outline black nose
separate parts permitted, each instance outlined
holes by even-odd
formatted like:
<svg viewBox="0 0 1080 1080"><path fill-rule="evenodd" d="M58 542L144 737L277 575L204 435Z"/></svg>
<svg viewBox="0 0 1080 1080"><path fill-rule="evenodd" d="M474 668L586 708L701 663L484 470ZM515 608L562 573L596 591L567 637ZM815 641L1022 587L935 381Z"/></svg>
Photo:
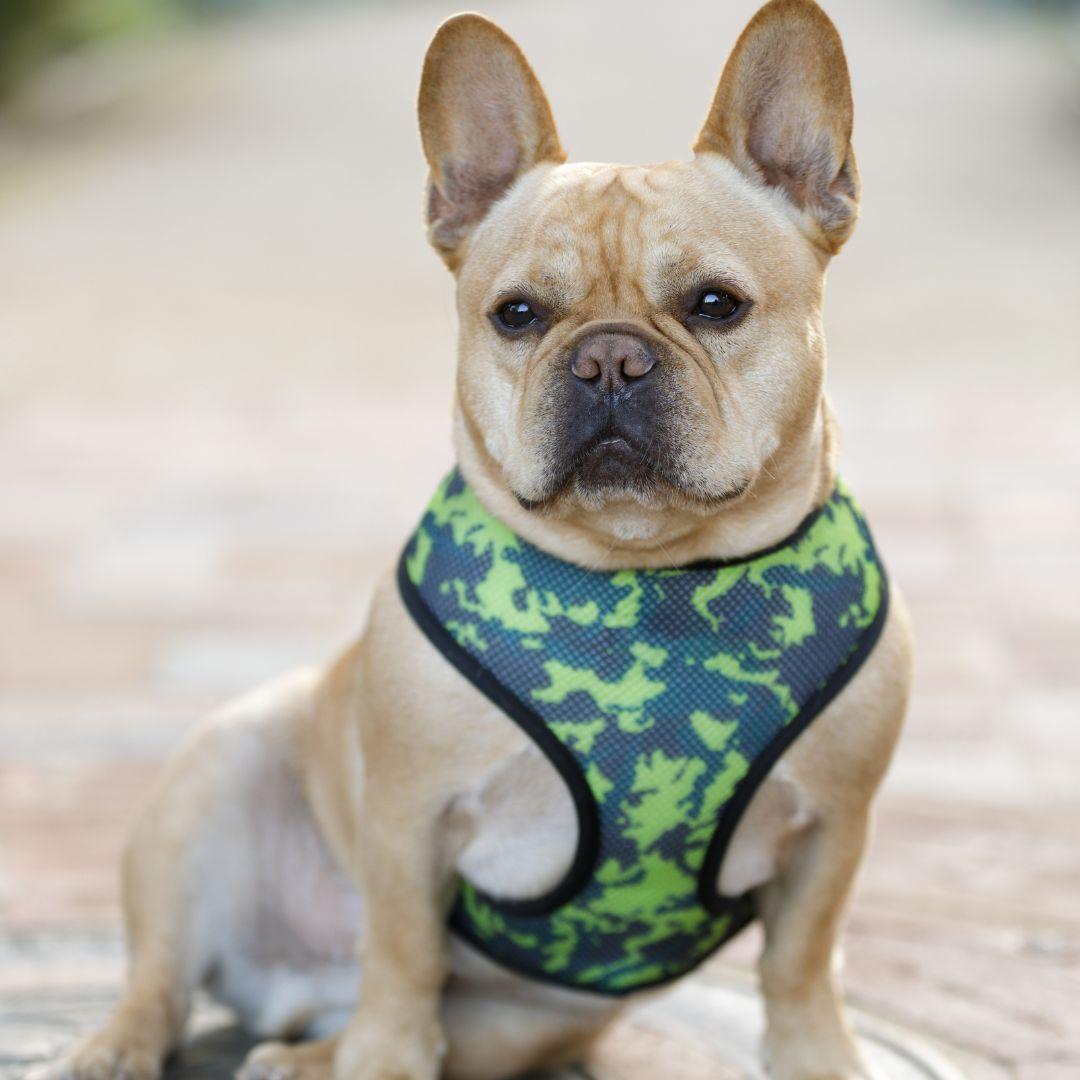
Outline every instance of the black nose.
<svg viewBox="0 0 1080 1080"><path fill-rule="evenodd" d="M577 379L587 383L595 383L604 390L613 391L648 374L656 366L656 356L644 340L630 333L605 331L590 335L581 341L573 350L570 361L570 371Z"/></svg>

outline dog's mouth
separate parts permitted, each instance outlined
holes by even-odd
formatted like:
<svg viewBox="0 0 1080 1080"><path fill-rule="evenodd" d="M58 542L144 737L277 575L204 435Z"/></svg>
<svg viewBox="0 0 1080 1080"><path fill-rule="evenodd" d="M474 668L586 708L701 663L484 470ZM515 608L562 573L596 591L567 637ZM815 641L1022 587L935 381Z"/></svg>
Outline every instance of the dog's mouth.
<svg viewBox="0 0 1080 1080"><path fill-rule="evenodd" d="M737 499L750 487L752 480L748 479L717 493L697 491L684 482L676 465L670 461L658 439L649 447L644 447L630 434L617 430L605 430L578 447L559 455L548 473L547 481L540 496L530 498L514 491L516 499L525 509L533 510L549 506L564 495L575 494L587 502L624 498L653 503L663 495L706 509Z"/></svg>
<svg viewBox="0 0 1080 1080"><path fill-rule="evenodd" d="M654 472L645 455L623 434L606 434L592 441L580 454L574 473L578 485L586 491L598 491L608 487L644 486L652 480Z"/></svg>
<svg viewBox="0 0 1080 1080"><path fill-rule="evenodd" d="M654 489L659 480L655 464L627 433L615 430L603 430L576 447L564 446L551 463L542 495L530 499L515 492L518 502L527 509L534 509L551 503L572 489L585 497L610 496L617 494L644 494Z"/></svg>

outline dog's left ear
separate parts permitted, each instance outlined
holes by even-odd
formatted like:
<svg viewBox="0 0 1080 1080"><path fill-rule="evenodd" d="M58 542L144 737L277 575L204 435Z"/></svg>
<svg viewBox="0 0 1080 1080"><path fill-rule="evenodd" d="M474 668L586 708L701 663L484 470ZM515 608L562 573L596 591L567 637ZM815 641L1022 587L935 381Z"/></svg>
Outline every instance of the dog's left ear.
<svg viewBox="0 0 1080 1080"><path fill-rule="evenodd" d="M813 0L772 0L757 12L739 39L725 67L707 119L694 146L695 153L722 153L754 182L781 189L797 209L803 231L829 255L837 252L852 232L858 213L859 179L851 143L853 108L848 70L839 34L830 19Z"/></svg>
<svg viewBox="0 0 1080 1080"><path fill-rule="evenodd" d="M549 105L538 80L515 42L493 23L479 15L469 13L451 17L441 25L427 51L417 106L423 147L430 170L427 212L431 242L452 268L460 261L459 248L470 232L519 176L541 162L561 162L565 160Z"/></svg>

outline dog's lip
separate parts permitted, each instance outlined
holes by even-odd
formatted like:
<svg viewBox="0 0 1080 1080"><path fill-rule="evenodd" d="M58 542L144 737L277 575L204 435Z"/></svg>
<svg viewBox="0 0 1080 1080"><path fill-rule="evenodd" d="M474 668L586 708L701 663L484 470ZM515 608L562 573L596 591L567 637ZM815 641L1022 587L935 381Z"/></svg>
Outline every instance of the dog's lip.
<svg viewBox="0 0 1080 1080"><path fill-rule="evenodd" d="M734 484L732 487L721 493L712 500L717 503L729 502L741 498L749 490L754 480L753 476L745 479Z"/></svg>
<svg viewBox="0 0 1080 1080"><path fill-rule="evenodd" d="M586 489L597 489L623 485L630 483L639 486L650 482L651 472L645 457L635 445L633 439L617 432L608 432L588 446L580 456L573 471L578 483L584 485Z"/></svg>
<svg viewBox="0 0 1080 1080"><path fill-rule="evenodd" d="M635 441L631 438L620 433L608 433L594 440L580 451L576 465L572 472L577 473L588 461L609 456L643 460L644 456Z"/></svg>
<svg viewBox="0 0 1080 1080"><path fill-rule="evenodd" d="M683 495L705 510L741 500L753 486L757 475L753 475L735 483L729 488L716 495L703 496L690 492L682 491ZM613 449L618 453L627 452L638 453L632 443L620 436L607 436L592 445L584 454L584 458L591 458L601 449ZM512 488L511 490L516 500L524 509L531 511L549 503L559 493L557 492L540 499L528 498Z"/></svg>
<svg viewBox="0 0 1080 1080"><path fill-rule="evenodd" d="M511 487L511 493L522 508L529 511L551 504L577 479L589 482L589 474L603 483L605 478L598 476L617 460L639 472L638 479L649 486L658 483L670 488L674 496L681 496L691 506L703 512L740 501L754 485L756 473L734 482L718 493L699 492L685 487L662 473L655 473L650 464L650 455L630 434L609 428L579 449L557 482L538 497L530 497Z"/></svg>
<svg viewBox="0 0 1080 1080"><path fill-rule="evenodd" d="M633 449L632 445L628 439L621 435L607 435L595 442L593 446L589 448L589 453L606 450L615 449Z"/></svg>

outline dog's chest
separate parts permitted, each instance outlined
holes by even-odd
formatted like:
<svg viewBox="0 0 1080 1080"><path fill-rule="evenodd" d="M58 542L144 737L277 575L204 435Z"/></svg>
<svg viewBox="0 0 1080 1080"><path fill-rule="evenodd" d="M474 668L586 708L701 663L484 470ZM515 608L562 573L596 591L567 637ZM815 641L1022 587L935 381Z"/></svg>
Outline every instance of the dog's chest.
<svg viewBox="0 0 1080 1080"><path fill-rule="evenodd" d="M518 747L481 778L471 793L461 799L457 808L468 838L458 860L458 870L484 892L511 899L529 898L544 894L565 877L578 845L578 824L572 800L563 780L537 746L524 737ZM782 760L758 789L738 827L720 871L717 887L722 895L735 897L771 879L775 874L781 849L786 839L813 820L814 810L810 795Z"/></svg>

